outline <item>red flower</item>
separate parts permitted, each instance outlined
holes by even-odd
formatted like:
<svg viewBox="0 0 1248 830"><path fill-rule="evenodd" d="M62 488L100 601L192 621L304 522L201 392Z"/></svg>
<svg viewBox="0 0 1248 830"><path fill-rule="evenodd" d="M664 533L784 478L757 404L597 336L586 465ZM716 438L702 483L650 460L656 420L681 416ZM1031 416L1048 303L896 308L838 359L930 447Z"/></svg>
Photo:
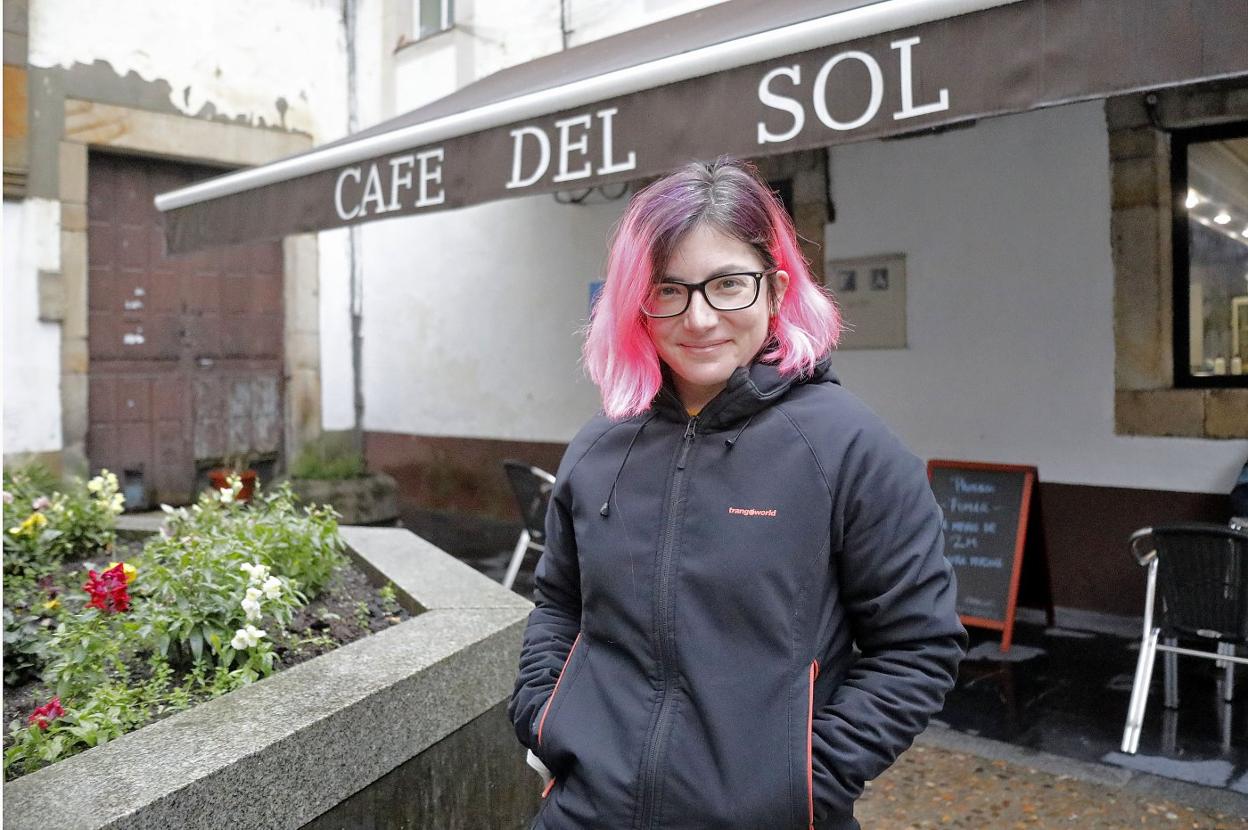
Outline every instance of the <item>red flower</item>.
<svg viewBox="0 0 1248 830"><path fill-rule="evenodd" d="M53 697L48 703L35 709L33 714L29 718L27 722L36 726L42 730L46 730L50 720L66 715L62 707L58 697Z"/></svg>
<svg viewBox="0 0 1248 830"><path fill-rule="evenodd" d="M108 613L128 611L130 598L126 590L127 584L124 571L124 563L119 563L100 574L93 570L89 571L89 581L82 587L91 597L88 607L96 608Z"/></svg>

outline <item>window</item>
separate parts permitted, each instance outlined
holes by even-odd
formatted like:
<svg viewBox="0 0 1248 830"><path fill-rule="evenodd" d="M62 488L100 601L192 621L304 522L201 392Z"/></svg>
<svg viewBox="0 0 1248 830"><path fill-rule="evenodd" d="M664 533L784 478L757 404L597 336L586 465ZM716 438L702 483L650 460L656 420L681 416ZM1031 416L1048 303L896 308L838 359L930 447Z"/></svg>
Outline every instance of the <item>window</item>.
<svg viewBox="0 0 1248 830"><path fill-rule="evenodd" d="M437 33L451 28L453 21L453 5L452 0L413 0L413 12L415 35L416 39L424 38Z"/></svg>
<svg viewBox="0 0 1248 830"><path fill-rule="evenodd" d="M1248 122L1234 125L1175 133L1172 144L1172 178L1174 185L1175 385L1187 387L1248 387Z"/></svg>

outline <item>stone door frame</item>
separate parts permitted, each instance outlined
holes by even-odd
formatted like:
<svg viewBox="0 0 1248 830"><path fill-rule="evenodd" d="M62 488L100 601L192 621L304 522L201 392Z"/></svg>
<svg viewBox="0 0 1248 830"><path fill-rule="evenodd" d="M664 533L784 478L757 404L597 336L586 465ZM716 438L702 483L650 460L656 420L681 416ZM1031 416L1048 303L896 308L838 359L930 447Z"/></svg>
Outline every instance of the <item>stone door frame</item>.
<svg viewBox="0 0 1248 830"><path fill-rule="evenodd" d="M62 472L87 476L91 471L86 449L88 426L88 377L87 158L92 149L195 163L219 164L233 167L258 165L310 149L313 141L306 135L68 98L64 102L62 139L58 148L58 192L61 208L59 273L39 273L40 319L61 322ZM300 446L321 432L319 321L319 265L316 235L303 233L283 239L284 368L285 398L284 457L289 460Z"/></svg>

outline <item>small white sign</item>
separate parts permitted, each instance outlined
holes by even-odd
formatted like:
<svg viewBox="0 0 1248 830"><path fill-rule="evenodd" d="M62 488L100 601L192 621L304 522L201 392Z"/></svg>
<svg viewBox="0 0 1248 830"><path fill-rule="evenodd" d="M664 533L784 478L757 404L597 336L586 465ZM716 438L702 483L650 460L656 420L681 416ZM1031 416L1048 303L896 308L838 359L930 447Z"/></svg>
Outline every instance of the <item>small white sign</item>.
<svg viewBox="0 0 1248 830"><path fill-rule="evenodd" d="M838 349L906 349L905 254L883 254L851 259L830 259L825 262L826 282L841 309L845 328Z"/></svg>

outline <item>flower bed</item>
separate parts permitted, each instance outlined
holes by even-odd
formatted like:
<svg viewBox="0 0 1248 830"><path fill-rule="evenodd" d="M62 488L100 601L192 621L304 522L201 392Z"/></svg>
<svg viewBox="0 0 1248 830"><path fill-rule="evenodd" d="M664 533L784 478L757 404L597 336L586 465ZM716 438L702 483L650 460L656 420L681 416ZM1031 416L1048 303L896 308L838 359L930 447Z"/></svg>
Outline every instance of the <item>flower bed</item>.
<svg viewBox="0 0 1248 830"><path fill-rule="evenodd" d="M372 589L363 574L349 566L333 508L297 507L288 486L257 494L249 506L236 500L242 482L232 480L230 490L206 491L191 509L165 507L167 528L141 545L116 541L115 518L123 506L115 477L106 471L79 490L45 496L50 483L37 474L5 476L5 660L6 705L5 772L7 781L211 698L407 618L391 587ZM112 560L102 567L80 557L85 551Z"/></svg>

